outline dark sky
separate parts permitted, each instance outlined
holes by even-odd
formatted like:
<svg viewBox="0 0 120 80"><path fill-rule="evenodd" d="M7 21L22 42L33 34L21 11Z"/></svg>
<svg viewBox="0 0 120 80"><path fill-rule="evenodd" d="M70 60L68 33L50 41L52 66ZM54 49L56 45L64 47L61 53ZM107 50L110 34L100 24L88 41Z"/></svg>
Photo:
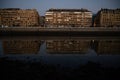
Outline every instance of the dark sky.
<svg viewBox="0 0 120 80"><path fill-rule="evenodd" d="M116 8L120 8L120 0L0 0L0 8L17 8L28 9L28 8L32 9L34 8L38 10L41 15L44 15L45 11L51 8L73 8L71 9L75 8L79 9L80 8L86 8L94 13L95 13L102 8L112 8L112 9Z"/></svg>

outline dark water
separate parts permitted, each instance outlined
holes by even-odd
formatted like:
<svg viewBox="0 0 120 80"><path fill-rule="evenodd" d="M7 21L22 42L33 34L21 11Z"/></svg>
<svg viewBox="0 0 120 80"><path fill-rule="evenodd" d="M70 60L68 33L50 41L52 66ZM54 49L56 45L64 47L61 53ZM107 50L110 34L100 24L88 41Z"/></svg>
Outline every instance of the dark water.
<svg viewBox="0 0 120 80"><path fill-rule="evenodd" d="M59 64L63 66L75 67L82 64L86 64L89 60L90 61L102 64L102 66L116 67L120 67L120 39L115 37L47 37L41 36L43 37L35 36L15 36L13 37L10 36L6 37L2 37L0 40L0 56L3 57L7 57L12 60L22 60L36 62L42 61L48 64L53 64L57 65Z"/></svg>

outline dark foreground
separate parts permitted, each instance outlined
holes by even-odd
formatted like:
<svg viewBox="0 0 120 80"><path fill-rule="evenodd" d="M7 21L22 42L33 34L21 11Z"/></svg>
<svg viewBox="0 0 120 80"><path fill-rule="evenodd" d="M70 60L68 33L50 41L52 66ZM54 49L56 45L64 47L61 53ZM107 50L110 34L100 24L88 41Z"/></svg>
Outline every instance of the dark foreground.
<svg viewBox="0 0 120 80"><path fill-rule="evenodd" d="M57 66L47 64L40 62L28 62L16 60L9 60L6 58L1 58L0 61L0 73L1 71L0 80L4 79L2 80L120 80L120 75L119 77L120 72L120 68L113 68L107 67L105 68L100 65L102 64L92 62L88 62L86 65L78 66L80 67L73 69L75 68L62 67L62 66L58 64Z"/></svg>
<svg viewBox="0 0 120 80"><path fill-rule="evenodd" d="M120 35L120 28L118 27L106 27L108 28L104 27L72 27L60 28L56 27L56 29L53 25L53 28L45 27L24 27L20 26L22 27L14 27L0 28L0 36L22 36L20 35L24 36L27 35L27 36L31 35L29 36L33 35L36 36L82 36L80 37L85 36L92 36L90 37L96 36L94 37L99 36L112 36L116 37L114 36L119 37Z"/></svg>
<svg viewBox="0 0 120 80"><path fill-rule="evenodd" d="M101 32L97 31L90 32L88 31L81 31L83 32L75 31L53 31L55 32L49 31L39 31L41 32L37 31L27 31L29 32L23 31L18 32L20 31L9 31L7 32L0 32L0 36L72 36L87 37L102 37L100 36L104 37L102 36L109 37L119 37L120 35L120 31L99 31Z"/></svg>

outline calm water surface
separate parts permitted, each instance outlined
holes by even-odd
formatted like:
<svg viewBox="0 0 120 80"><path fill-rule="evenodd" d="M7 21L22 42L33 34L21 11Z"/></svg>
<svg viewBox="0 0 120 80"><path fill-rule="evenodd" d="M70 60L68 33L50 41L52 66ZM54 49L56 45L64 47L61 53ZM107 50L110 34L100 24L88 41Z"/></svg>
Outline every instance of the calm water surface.
<svg viewBox="0 0 120 80"><path fill-rule="evenodd" d="M120 65L120 49L119 51L120 45L120 40L119 38L109 37L47 37L29 36L25 36L13 37L10 36L6 37L2 37L0 40L0 56L3 57L7 57L10 59L17 60L15 59L30 61L42 61L49 64L60 64L64 66L71 66L69 67L76 66L81 64L85 64L89 61L91 61L103 64L103 66L110 66L119 67Z"/></svg>

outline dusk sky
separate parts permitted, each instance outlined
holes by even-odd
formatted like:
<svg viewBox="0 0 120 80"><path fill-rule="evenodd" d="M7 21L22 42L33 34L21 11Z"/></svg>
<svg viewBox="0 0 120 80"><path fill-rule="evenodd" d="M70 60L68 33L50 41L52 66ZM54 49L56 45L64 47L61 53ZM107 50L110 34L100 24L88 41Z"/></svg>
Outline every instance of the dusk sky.
<svg viewBox="0 0 120 80"><path fill-rule="evenodd" d="M51 8L66 8L70 9L73 8L71 9L78 8L76 9L85 8L93 12L94 13L95 13L102 8L110 8L114 9L116 8L120 8L120 0L0 0L0 8L14 8L29 9L33 9L33 8L37 9L37 11L41 14L39 15L44 15L45 11Z"/></svg>

